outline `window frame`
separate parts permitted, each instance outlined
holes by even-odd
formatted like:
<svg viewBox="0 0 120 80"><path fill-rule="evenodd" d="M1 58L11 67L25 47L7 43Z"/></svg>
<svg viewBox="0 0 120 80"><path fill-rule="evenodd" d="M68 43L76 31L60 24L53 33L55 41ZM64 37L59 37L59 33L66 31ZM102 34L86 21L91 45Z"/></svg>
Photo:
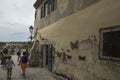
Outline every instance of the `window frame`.
<svg viewBox="0 0 120 80"><path fill-rule="evenodd" d="M104 59L111 60L109 59L114 60L120 60L120 56L119 58L111 56L104 56L103 49L103 43L104 45L103 40L103 34L106 32L119 31L120 31L120 25L115 26L106 28L101 28L100 31L100 37L99 44L100 42L99 49L100 47L99 52L99 57L100 59Z"/></svg>
<svg viewBox="0 0 120 80"><path fill-rule="evenodd" d="M44 4L44 8L45 16L47 16L49 11L49 1L46 1Z"/></svg>
<svg viewBox="0 0 120 80"><path fill-rule="evenodd" d="M41 7L41 19L45 17L51 13L52 12L56 10L57 6L57 0L46 0Z"/></svg>
<svg viewBox="0 0 120 80"><path fill-rule="evenodd" d="M57 7L57 0L50 0L50 4L51 10L50 9L51 12L55 10Z"/></svg>
<svg viewBox="0 0 120 80"><path fill-rule="evenodd" d="M41 8L41 19L45 17L45 10L43 5Z"/></svg>

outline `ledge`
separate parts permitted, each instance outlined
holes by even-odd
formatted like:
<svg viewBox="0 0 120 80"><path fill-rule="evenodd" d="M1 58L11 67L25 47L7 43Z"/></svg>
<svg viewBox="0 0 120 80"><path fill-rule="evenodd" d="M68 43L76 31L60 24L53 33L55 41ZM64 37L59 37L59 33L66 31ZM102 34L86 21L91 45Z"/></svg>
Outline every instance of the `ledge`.
<svg viewBox="0 0 120 80"><path fill-rule="evenodd" d="M36 1L33 5L36 10L39 6L44 0L36 0Z"/></svg>

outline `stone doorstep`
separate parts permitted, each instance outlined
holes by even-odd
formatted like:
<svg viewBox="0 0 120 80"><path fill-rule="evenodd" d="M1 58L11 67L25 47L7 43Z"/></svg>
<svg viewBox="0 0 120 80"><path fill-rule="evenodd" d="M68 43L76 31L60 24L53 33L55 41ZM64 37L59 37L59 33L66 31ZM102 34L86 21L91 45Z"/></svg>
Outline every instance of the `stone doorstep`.
<svg viewBox="0 0 120 80"><path fill-rule="evenodd" d="M73 78L72 77L67 75L63 73L53 72L53 77L57 78L59 80L73 80Z"/></svg>
<svg viewBox="0 0 120 80"><path fill-rule="evenodd" d="M54 74L53 77L58 80L68 80L60 76L58 76Z"/></svg>

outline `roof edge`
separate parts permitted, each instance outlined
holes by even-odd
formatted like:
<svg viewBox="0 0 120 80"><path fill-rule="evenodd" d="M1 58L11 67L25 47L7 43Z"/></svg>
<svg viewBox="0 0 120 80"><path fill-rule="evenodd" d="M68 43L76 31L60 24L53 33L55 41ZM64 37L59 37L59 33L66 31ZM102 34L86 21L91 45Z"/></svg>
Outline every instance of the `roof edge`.
<svg viewBox="0 0 120 80"><path fill-rule="evenodd" d="M44 0L36 0L36 1L33 5L36 10Z"/></svg>

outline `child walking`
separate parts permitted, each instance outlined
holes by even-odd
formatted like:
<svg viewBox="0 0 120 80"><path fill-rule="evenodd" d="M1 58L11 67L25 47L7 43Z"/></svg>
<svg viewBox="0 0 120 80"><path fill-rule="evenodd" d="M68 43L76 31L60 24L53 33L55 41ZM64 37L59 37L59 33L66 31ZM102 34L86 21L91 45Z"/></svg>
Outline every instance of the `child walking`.
<svg viewBox="0 0 120 80"><path fill-rule="evenodd" d="M27 66L28 58L25 51L24 53L23 51L23 57L22 55L18 65L21 65L22 73L22 74L25 79L26 76L25 75Z"/></svg>
<svg viewBox="0 0 120 80"><path fill-rule="evenodd" d="M15 64L11 58L11 56L8 56L8 58L6 62L7 74L7 79L10 80L11 80L12 72L13 64L15 67Z"/></svg>

